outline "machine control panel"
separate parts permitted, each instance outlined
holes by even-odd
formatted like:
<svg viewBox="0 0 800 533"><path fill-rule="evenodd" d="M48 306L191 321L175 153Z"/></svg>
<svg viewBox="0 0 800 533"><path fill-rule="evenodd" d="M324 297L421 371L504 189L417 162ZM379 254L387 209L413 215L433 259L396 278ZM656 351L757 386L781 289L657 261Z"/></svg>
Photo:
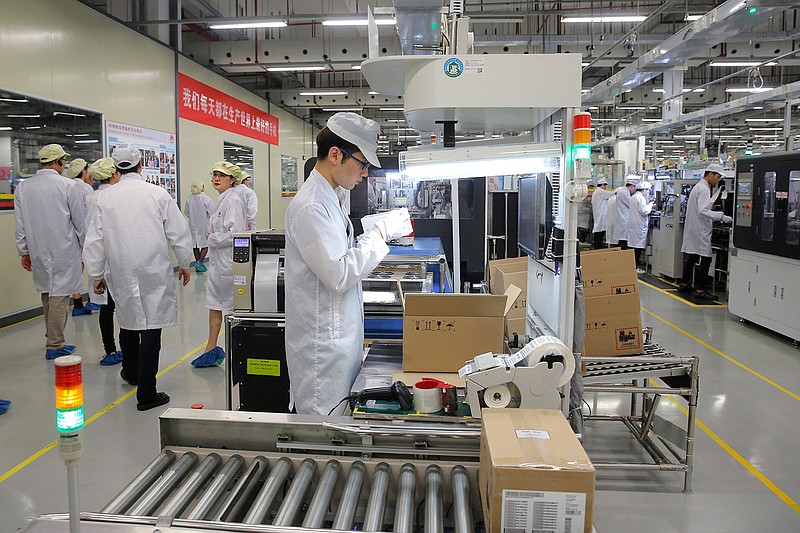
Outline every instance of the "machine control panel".
<svg viewBox="0 0 800 533"><path fill-rule="evenodd" d="M248 263L250 260L250 237L238 237L234 237L233 260L236 263Z"/></svg>
<svg viewBox="0 0 800 533"><path fill-rule="evenodd" d="M753 180L754 174L750 172L738 174L735 202L736 200L736 213L735 222L736 226L747 227L752 227L753 193Z"/></svg>

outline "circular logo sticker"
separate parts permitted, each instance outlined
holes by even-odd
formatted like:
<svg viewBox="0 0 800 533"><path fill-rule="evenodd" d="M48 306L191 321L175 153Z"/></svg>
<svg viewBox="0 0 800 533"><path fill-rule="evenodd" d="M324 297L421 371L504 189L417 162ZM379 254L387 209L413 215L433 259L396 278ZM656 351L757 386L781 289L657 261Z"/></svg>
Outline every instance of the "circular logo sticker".
<svg viewBox="0 0 800 533"><path fill-rule="evenodd" d="M448 77L453 78L460 76L463 72L464 68L462 61L457 58L450 58L445 61L444 66L444 72Z"/></svg>

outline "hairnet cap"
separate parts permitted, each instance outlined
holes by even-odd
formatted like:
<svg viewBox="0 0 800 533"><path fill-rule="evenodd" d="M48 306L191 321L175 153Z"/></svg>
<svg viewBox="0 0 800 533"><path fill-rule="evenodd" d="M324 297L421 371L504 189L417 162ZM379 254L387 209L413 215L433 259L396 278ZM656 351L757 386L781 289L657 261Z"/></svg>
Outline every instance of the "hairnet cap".
<svg viewBox="0 0 800 533"><path fill-rule="evenodd" d="M82 172L88 165L87 161L81 158L75 158L69 165L66 171L67 177L73 179L79 176Z"/></svg>
<svg viewBox="0 0 800 533"><path fill-rule="evenodd" d="M212 168L212 172L219 172L228 176L234 177L236 179L241 170L239 166L233 164L223 160L223 161L216 162Z"/></svg>
<svg viewBox="0 0 800 533"><path fill-rule="evenodd" d="M50 144L43 147L39 150L39 159L40 163L48 163L56 160L62 157L71 155L65 151L61 145L57 144Z"/></svg>
<svg viewBox="0 0 800 533"><path fill-rule="evenodd" d="M626 178L625 186L634 186L640 181L634 178Z"/></svg>
<svg viewBox="0 0 800 533"><path fill-rule="evenodd" d="M381 168L380 162L377 156L377 143L380 132L380 128L377 122L354 113L350 112L340 112L335 114L327 121L326 125L332 133L357 146L369 163L376 167Z"/></svg>
<svg viewBox="0 0 800 533"><path fill-rule="evenodd" d="M645 180L642 180L636 184L636 190L649 190L651 187L651 183Z"/></svg>
<svg viewBox="0 0 800 533"><path fill-rule="evenodd" d="M608 183L608 181L604 178L600 178L597 182L597 184L598 186L603 185L607 185Z"/></svg>
<svg viewBox="0 0 800 533"><path fill-rule="evenodd" d="M711 172L716 173L722 175L724 174L724 168L721 164L717 163L711 163L706 167L705 172L706 173Z"/></svg>
<svg viewBox="0 0 800 533"><path fill-rule="evenodd" d="M112 157L104 157L96 161L89 166L89 173L92 178L97 181L104 181L110 179L117 170L114 161Z"/></svg>
<svg viewBox="0 0 800 533"><path fill-rule="evenodd" d="M135 167L141 162L141 151L135 145L128 143L124 143L115 147L111 155L117 168L121 170L127 170Z"/></svg>
<svg viewBox="0 0 800 533"><path fill-rule="evenodd" d="M201 180L200 180L193 182L191 185L191 194L194 195L198 194L203 191L204 186L204 182Z"/></svg>

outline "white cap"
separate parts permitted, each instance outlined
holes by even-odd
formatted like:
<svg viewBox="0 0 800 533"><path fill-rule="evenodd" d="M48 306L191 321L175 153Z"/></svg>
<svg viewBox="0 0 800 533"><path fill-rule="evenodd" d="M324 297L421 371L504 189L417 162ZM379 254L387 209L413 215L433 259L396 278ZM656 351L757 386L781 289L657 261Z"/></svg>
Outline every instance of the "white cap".
<svg viewBox="0 0 800 533"><path fill-rule="evenodd" d="M357 146L359 150L372 165L379 168L381 167L380 162L377 156L377 143L380 131L378 123L372 120L351 112L339 112L329 118L326 125L331 132L343 139Z"/></svg>
<svg viewBox="0 0 800 533"><path fill-rule="evenodd" d="M605 179L607 178L600 178L597 182L597 184L598 186L603 185L607 185L608 183L609 182Z"/></svg>
<svg viewBox="0 0 800 533"><path fill-rule="evenodd" d="M716 173L722 175L724 174L724 168L721 164L717 163L710 163L705 169L705 173L710 172Z"/></svg>
<svg viewBox="0 0 800 533"><path fill-rule="evenodd" d="M636 190L648 190L652 187L651 183L645 180L642 180L636 184Z"/></svg>
<svg viewBox="0 0 800 533"><path fill-rule="evenodd" d="M111 155L118 170L127 170L136 167L141 160L141 152L135 145L128 143L124 143L115 147Z"/></svg>

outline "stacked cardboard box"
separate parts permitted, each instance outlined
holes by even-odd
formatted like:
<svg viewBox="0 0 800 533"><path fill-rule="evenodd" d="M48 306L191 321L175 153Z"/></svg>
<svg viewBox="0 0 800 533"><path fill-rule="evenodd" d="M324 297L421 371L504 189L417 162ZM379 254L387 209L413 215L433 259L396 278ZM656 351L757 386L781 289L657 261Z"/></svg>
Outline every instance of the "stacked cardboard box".
<svg viewBox="0 0 800 533"><path fill-rule="evenodd" d="M638 282L635 269L634 250L607 249L581 253L581 267L586 307L586 336L583 354L591 356L609 356L642 354L642 331Z"/></svg>
<svg viewBox="0 0 800 533"><path fill-rule="evenodd" d="M492 294L504 294L512 285L517 287L522 291L514 302L506 317L506 331L509 335L515 333L523 336L526 332L527 277L528 257L524 257L489 261L490 289Z"/></svg>

